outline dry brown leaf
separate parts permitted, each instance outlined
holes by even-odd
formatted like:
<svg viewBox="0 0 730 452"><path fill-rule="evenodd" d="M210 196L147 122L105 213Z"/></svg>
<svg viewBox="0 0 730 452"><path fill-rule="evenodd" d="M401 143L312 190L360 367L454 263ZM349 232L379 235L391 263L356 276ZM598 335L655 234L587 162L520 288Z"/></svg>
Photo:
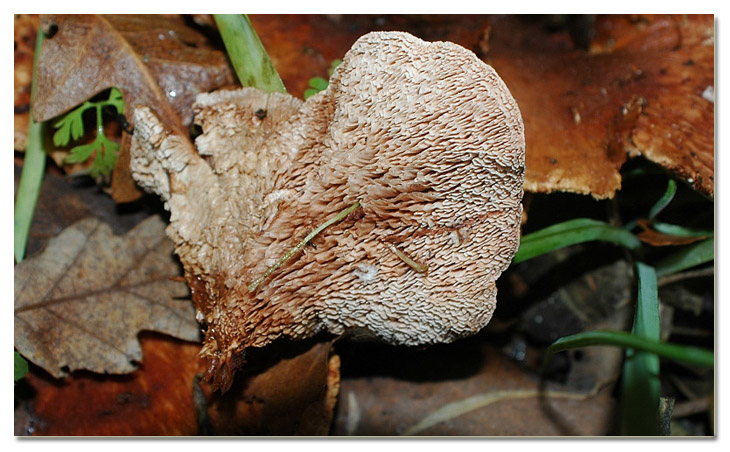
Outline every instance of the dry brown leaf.
<svg viewBox="0 0 730 452"><path fill-rule="evenodd" d="M33 369L26 379L26 384L32 388L32 398L21 402L26 412L24 418L16 419L16 432L41 436L202 435L324 435L329 431L339 386L339 357L332 353L332 342L291 344L264 350L252 362L247 374L224 396L213 392L209 386L198 381L205 369L203 360L198 356L199 346L154 333L143 333L140 338L145 359L140 369L129 375L102 376L86 372L76 372L61 382Z"/></svg>
<svg viewBox="0 0 730 452"><path fill-rule="evenodd" d="M257 361L264 361L262 370L256 370L257 362L250 361L232 388L224 394L209 392L209 404L208 413L214 432L223 435L326 435L329 430L339 389L339 356L332 354L332 342L313 343L289 343L277 344L259 351Z"/></svg>
<svg viewBox="0 0 730 452"><path fill-rule="evenodd" d="M524 119L527 149L525 189L534 192L567 191L592 195L597 198L610 198L622 186L619 170L626 159L626 153L641 154L675 172L698 190L712 195L714 171L714 103L705 92L714 86L714 29L712 15L637 17L613 16L597 16L596 23L598 37L591 51L576 50L568 33L549 33L541 20L510 16L495 20L483 42L485 61L494 66L516 98Z"/></svg>
<svg viewBox="0 0 730 452"><path fill-rule="evenodd" d="M15 267L15 346L20 353L58 378L76 369L86 369L101 373L125 373L133 371L142 357L137 335L141 330L159 331L185 340L198 341L199 333L185 284L169 279L179 273L179 268L172 255L172 245L164 234L165 224L158 217L150 217L122 237L113 236L110 226L98 219L90 218L78 222L50 241L42 254L22 262Z"/></svg>
<svg viewBox="0 0 730 452"><path fill-rule="evenodd" d="M29 113L33 58L39 19L37 15L21 15L14 15L14 146L15 150L24 150L26 145L27 133L29 122Z"/></svg>
<svg viewBox="0 0 730 452"><path fill-rule="evenodd" d="M406 375L383 375L377 363L367 372L373 375L342 379L339 407L333 428L333 435L377 436L408 435L469 436L604 435L610 432L613 420L615 405L610 388L598 388L597 394L591 391L577 392L569 386L554 384L542 385L538 379L491 346L469 347L462 344L456 344L440 350L432 349L421 354L395 349L382 351L399 364L400 374L408 372L417 376L415 382ZM432 358L441 358L436 364Z"/></svg>
<svg viewBox="0 0 730 452"><path fill-rule="evenodd" d="M203 35L179 22L163 16L145 15L42 15L41 22L42 29L52 34L44 40L40 56L36 97L32 106L37 121L45 121L65 112L104 90L114 86L120 89L124 97L126 111L132 112L135 106L142 104L149 106L162 118L167 128L183 134L192 119L191 104L198 93L206 92L234 81L224 53L208 46ZM120 168L114 175L113 196L117 202L132 201L140 196L127 172ZM124 163L128 145L120 149L120 161Z"/></svg>
<svg viewBox="0 0 730 452"><path fill-rule="evenodd" d="M114 233L120 235L126 233L141 221L149 216L149 211L141 208L131 208L120 211L116 209L116 205L112 199L95 185L89 183L81 185L77 180L57 174L59 171L49 170L44 176L31 227L27 247L26 256L30 257L39 252L43 249L48 240L58 235L67 227L78 221L90 216L95 216L109 223ZM17 165L14 172L16 189L21 175L21 169Z"/></svg>

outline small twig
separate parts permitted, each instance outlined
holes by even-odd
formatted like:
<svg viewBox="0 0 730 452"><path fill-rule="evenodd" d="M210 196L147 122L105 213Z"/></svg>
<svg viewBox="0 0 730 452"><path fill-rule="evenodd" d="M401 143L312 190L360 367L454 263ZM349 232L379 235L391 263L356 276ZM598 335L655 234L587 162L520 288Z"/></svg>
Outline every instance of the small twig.
<svg viewBox="0 0 730 452"><path fill-rule="evenodd" d="M658 283L659 286L664 286L681 280L694 278L701 277L705 277L714 275L715 271L714 267L710 267L702 269L678 273L666 276L659 278Z"/></svg>
<svg viewBox="0 0 730 452"><path fill-rule="evenodd" d="M252 292L269 276L281 266L285 262L304 247L305 245L324 229L333 224L340 221L346 217L360 206L360 202L355 202L354 204L319 226L308 235L274 264L262 275L255 280L248 286L248 290Z"/></svg>
<svg viewBox="0 0 730 452"><path fill-rule="evenodd" d="M576 393L537 389L528 389L506 390L482 393L444 405L425 416L421 421L405 430L402 435L411 436L421 432L437 424L451 420L470 412L502 401L506 401L540 397L551 398L562 398L582 401L595 397L605 385L598 384L588 393Z"/></svg>
<svg viewBox="0 0 730 452"><path fill-rule="evenodd" d="M676 419L693 415L700 413L707 412L710 408L710 398L704 397L688 401L679 403L676 404L672 412L672 418Z"/></svg>
<svg viewBox="0 0 730 452"><path fill-rule="evenodd" d="M426 273L428 269L428 266L419 263L415 261L407 255L392 244L388 243L389 248L402 260L407 264L415 271L419 273Z"/></svg>

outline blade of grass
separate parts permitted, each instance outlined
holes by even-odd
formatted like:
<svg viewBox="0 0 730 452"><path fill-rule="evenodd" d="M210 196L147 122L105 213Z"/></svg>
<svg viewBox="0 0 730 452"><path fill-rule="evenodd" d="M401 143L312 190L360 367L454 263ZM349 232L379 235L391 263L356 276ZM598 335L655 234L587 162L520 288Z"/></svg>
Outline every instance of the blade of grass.
<svg viewBox="0 0 730 452"><path fill-rule="evenodd" d="M37 201L40 191L45 169L46 154L43 148L43 123L36 123L33 119L33 110L29 111L29 124L25 156L15 204L14 221L14 251L16 263L22 261L25 255L29 231ZM44 33L39 29L36 40L31 91L31 99L34 98L36 79L37 65Z"/></svg>
<svg viewBox="0 0 730 452"><path fill-rule="evenodd" d="M714 236L701 242L690 245L675 253L659 261L656 265L657 275L661 277L667 276L698 265L714 260Z"/></svg>
<svg viewBox="0 0 730 452"><path fill-rule="evenodd" d="M665 192L650 209L648 215L648 220L653 220L673 199L676 193L677 189L676 183L673 179L669 179L667 185ZM635 219L624 225L624 229L631 231L637 226L639 220Z"/></svg>
<svg viewBox="0 0 730 452"><path fill-rule="evenodd" d="M658 232L669 235L684 237L709 237L714 235L714 231L710 230L696 229L667 223L657 222L653 222L651 226Z"/></svg>
<svg viewBox="0 0 730 452"><path fill-rule="evenodd" d="M555 250L561 248L580 243L591 241L606 241L621 245L632 250L636 250L641 246L641 242L632 234L628 231L597 220L583 218L579 218L553 225L522 237L520 247L514 258L512 263L518 263Z"/></svg>
<svg viewBox="0 0 730 452"><path fill-rule="evenodd" d="M656 354L629 348L626 352L621 383L621 407L620 434L632 436L647 435L655 436L659 434L658 424L659 392L660 388L659 373L659 358ZM632 330L632 334L642 338L654 341L659 341L659 320L657 286L657 277L654 268L643 263L637 262L638 291L636 312Z"/></svg>
<svg viewBox="0 0 730 452"><path fill-rule="evenodd" d="M214 18L226 48L228 54L240 82L244 86L252 86L270 92L287 92L279 75L264 48L247 15L233 14L215 14Z"/></svg>
<svg viewBox="0 0 730 452"><path fill-rule="evenodd" d="M649 211L648 218L653 219L672 201L676 193L677 189L676 183L673 179L669 179L665 192L659 200L653 205Z"/></svg>
<svg viewBox="0 0 730 452"><path fill-rule="evenodd" d="M14 353L14 381L16 382L21 379L25 377L28 372L29 368L27 361L16 351Z"/></svg>
<svg viewBox="0 0 730 452"><path fill-rule="evenodd" d="M598 330L589 331L561 338L551 345L548 350L553 353L575 348L589 346L615 346L653 353L663 358L692 365L714 367L714 353L710 350L664 342L656 341L645 338L623 331Z"/></svg>

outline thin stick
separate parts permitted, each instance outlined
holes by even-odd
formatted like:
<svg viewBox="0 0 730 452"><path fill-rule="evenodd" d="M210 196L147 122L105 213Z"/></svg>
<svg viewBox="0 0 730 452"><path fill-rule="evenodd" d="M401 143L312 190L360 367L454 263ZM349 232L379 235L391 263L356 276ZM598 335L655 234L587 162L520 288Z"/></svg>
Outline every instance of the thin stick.
<svg viewBox="0 0 730 452"><path fill-rule="evenodd" d="M359 200L358 201L321 225L314 230L281 258L262 275L255 280L248 286L248 290L252 292L269 276L281 266L285 262L304 247L307 243L323 230L335 223L340 221L346 217L360 206Z"/></svg>
<svg viewBox="0 0 730 452"><path fill-rule="evenodd" d="M389 243L388 245L391 250L402 260L407 264L414 270L419 273L426 273L428 269L428 266L419 263L415 261L406 254L393 245Z"/></svg>

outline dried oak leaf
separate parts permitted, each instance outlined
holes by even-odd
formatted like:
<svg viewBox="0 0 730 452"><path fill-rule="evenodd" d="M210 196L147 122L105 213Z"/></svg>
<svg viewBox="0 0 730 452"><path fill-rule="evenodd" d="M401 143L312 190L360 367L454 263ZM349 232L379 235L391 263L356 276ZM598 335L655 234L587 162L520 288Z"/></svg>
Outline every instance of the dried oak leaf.
<svg viewBox="0 0 730 452"><path fill-rule="evenodd" d="M142 357L137 335L142 330L160 331L185 340L195 341L200 338L185 284L170 279L180 271L172 255L172 246L164 234L164 224L158 217L150 217L122 237L113 236L110 227L98 219L90 218L78 222L50 241L42 254L19 263L15 268L15 346L20 353L58 379L76 369L86 369L101 373L125 373L133 371Z"/></svg>
<svg viewBox="0 0 730 452"><path fill-rule="evenodd" d="M465 49L449 42L427 43L405 33L369 33L357 41L333 75L327 90L302 102L288 95L269 94L250 88L198 96L196 119L204 131L195 141L201 157L184 144L187 138L170 133L151 110L138 107L131 166L139 185L161 196L172 215L168 232L183 263L199 315L209 326L202 354L212 359L216 381L229 385L234 354L249 347L261 347L281 336L303 339L324 330L337 334L353 330L396 344L416 345L449 341L477 332L489 321L496 305L496 279L509 264L518 246L524 166L523 128L517 105L496 72ZM357 201L361 208L314 238L307 247L252 290L252 284L311 231ZM423 274L405 262L411 258L429 269Z"/></svg>
<svg viewBox="0 0 730 452"><path fill-rule="evenodd" d="M192 120L192 104L196 95L234 82L224 53L207 45L205 36L180 21L156 15L41 15L41 27L50 33L43 43L39 63L36 95L32 106L36 120L45 121L65 112L104 90L115 86L123 92L126 112L132 112L137 105L147 105L161 118L166 128L177 133L183 133ZM124 140L113 179L113 196L117 202L132 201L140 196L123 162L128 161L129 142ZM133 118L128 114L129 121L133 127Z"/></svg>
<svg viewBox="0 0 730 452"><path fill-rule="evenodd" d="M714 89L714 25L712 15L654 16L639 17L610 15L596 17L596 39L590 51L575 50L568 33L549 33L540 21L510 16L497 19L492 23L483 45L485 60L498 71L518 101L524 120L527 147L525 189L534 192L567 191L591 195L599 199L612 197L621 185L620 169L629 154L633 156L642 155L676 173L699 191L713 196L714 172L714 99L710 94Z"/></svg>

